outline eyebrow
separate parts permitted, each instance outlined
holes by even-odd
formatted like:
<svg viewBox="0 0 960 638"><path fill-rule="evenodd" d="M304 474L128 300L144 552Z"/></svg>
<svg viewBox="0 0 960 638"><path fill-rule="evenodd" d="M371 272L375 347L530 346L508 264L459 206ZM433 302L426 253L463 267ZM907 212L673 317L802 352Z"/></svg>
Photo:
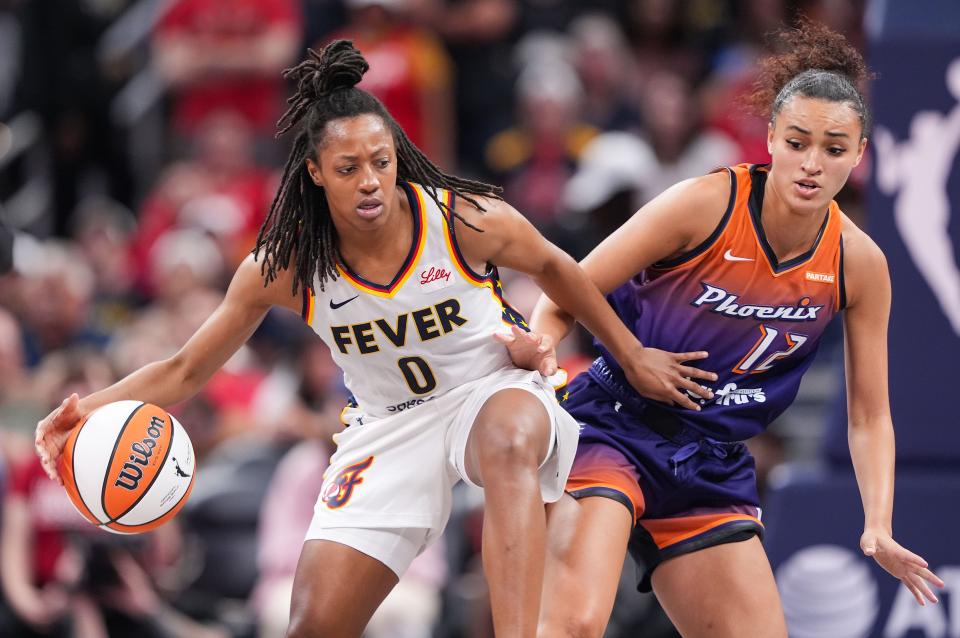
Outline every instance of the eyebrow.
<svg viewBox="0 0 960 638"><path fill-rule="evenodd" d="M356 161L360 156L349 154L342 154L337 156L337 159L351 161ZM382 145L374 149L371 153L371 155L378 155L390 149L387 145Z"/></svg>
<svg viewBox="0 0 960 638"><path fill-rule="evenodd" d="M846 133L838 131L826 131L825 135L829 137L840 137L849 138L849 135ZM792 129L797 131L802 134L807 135L812 135L811 131L807 130L795 125L787 125L787 130Z"/></svg>

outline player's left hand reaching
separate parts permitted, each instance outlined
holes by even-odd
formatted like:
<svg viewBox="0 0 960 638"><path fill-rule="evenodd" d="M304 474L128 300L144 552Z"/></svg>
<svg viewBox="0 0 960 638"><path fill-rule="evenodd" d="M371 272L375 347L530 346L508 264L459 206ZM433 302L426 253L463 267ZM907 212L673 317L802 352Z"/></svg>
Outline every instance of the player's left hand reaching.
<svg viewBox="0 0 960 638"><path fill-rule="evenodd" d="M901 546L887 533L868 529L862 534L860 542L861 548L865 555L873 557L880 566L903 583L922 607L927 600L937 604L938 600L928 583L938 588L944 588L944 582L928 568L928 563L921 557Z"/></svg>
<svg viewBox="0 0 960 638"><path fill-rule="evenodd" d="M539 371L544 377L548 377L556 373L558 368L556 353L553 340L550 336L537 333L524 331L512 324L510 334L499 332L493 334L494 339L506 347L514 364L520 368Z"/></svg>

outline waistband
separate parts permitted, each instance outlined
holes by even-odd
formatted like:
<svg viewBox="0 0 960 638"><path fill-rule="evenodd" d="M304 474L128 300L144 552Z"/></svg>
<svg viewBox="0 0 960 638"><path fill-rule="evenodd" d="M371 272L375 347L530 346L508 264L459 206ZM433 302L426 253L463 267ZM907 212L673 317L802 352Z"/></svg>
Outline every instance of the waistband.
<svg viewBox="0 0 960 638"><path fill-rule="evenodd" d="M681 446L669 460L675 474L679 465L698 453L712 454L718 458L724 458L743 447L743 443L739 441L728 442L720 441L685 423L677 416L659 405L640 396L629 384L623 374L612 368L601 355L590 366L588 373L601 387L621 404L621 409L636 417L646 426L664 438Z"/></svg>

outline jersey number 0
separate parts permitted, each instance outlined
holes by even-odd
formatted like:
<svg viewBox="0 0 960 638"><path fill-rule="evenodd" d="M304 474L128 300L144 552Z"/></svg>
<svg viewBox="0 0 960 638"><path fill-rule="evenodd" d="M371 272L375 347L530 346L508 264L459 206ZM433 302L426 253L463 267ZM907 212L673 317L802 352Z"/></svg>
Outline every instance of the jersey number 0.
<svg viewBox="0 0 960 638"><path fill-rule="evenodd" d="M410 389L414 394L421 395L431 392L436 388L437 384L435 376L426 361L420 357L403 357L398 360L397 364L405 379Z"/></svg>

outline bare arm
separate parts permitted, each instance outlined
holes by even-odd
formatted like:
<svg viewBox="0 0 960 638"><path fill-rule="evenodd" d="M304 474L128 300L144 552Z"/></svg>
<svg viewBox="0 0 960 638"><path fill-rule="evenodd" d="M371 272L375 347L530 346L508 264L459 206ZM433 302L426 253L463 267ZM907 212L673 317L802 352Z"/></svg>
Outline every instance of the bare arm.
<svg viewBox="0 0 960 638"><path fill-rule="evenodd" d="M640 389L642 385L659 400L672 401L694 409L699 407L677 389L684 388L698 395L708 391L684 376L714 378L712 374L680 366L672 369L670 378L650 378L645 366L641 364L643 347L617 316L595 285L571 257L543 238L529 222L507 203L492 200L486 213L472 215L473 219L485 232L476 233L464 228L458 233L465 256L473 263L490 262L529 274L547 295L566 313L576 318L605 344L621 363L630 382Z"/></svg>
<svg viewBox="0 0 960 638"><path fill-rule="evenodd" d="M889 572L901 580L922 605L924 598L936 603L936 599L924 580L942 587L942 581L928 570L926 561L897 544L892 537L892 519L895 465L895 445L888 391L887 331L891 302L891 288L886 259L871 239L848 223L844 228L845 246L845 273L848 303L844 319L846 376L848 403L848 442L864 509L864 531L860 544L866 555L872 556Z"/></svg>
<svg viewBox="0 0 960 638"><path fill-rule="evenodd" d="M291 294L290 270L283 271L278 279L264 287L259 264L250 255L239 267L221 304L199 329L175 355L165 360L148 364L107 388L80 399L75 395L65 400L61 406L38 424L36 444L46 471L53 478L57 478L56 463L60 456L69 431L77 421L98 407L114 401L132 399L164 406L180 402L195 394L206 382L240 347L256 329L271 306L277 305L296 310L299 299Z"/></svg>
<svg viewBox="0 0 960 638"><path fill-rule="evenodd" d="M652 264L694 248L710 235L722 217L728 201L730 184L728 173L722 172L684 181L672 187L644 206L623 225L596 247L581 263L583 269L602 294L609 293ZM548 295L540 298L531 318L531 328L536 332L550 336L554 342L559 342L573 328L574 318L558 306Z"/></svg>

